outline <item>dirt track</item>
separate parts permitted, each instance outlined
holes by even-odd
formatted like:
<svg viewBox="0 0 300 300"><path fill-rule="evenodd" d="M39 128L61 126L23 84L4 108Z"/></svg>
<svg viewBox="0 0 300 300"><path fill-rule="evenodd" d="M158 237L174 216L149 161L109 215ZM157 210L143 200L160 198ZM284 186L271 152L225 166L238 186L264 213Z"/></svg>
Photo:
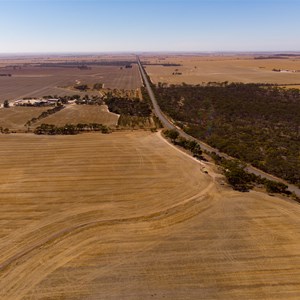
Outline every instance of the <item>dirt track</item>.
<svg viewBox="0 0 300 300"><path fill-rule="evenodd" d="M39 137L31 135L18 135L0 136L1 217L0 246L0 299L242 299L299 299L300 295L300 206L293 202L272 197L256 192L241 194L220 186L214 180L214 175L207 165L210 175L202 173L203 166L171 147L156 134L137 132L133 133L115 133L110 135L90 134L67 137Z"/></svg>

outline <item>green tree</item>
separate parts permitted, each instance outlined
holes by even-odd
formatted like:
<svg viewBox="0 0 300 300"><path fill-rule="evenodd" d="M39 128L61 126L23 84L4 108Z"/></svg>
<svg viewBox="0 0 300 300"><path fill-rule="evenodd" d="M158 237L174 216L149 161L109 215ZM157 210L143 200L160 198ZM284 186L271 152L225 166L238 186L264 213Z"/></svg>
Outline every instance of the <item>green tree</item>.
<svg viewBox="0 0 300 300"><path fill-rule="evenodd" d="M287 191L288 186L283 183L279 182L275 182L275 181L268 180L265 184L266 189L268 193L286 193Z"/></svg>
<svg viewBox="0 0 300 300"><path fill-rule="evenodd" d="M177 130L173 129L169 130L168 129L165 133L166 136L171 139L172 143L173 142L179 137L179 134Z"/></svg>
<svg viewBox="0 0 300 300"><path fill-rule="evenodd" d="M9 101L7 100L5 100L3 104L4 109L5 108L9 108L10 106L9 105Z"/></svg>

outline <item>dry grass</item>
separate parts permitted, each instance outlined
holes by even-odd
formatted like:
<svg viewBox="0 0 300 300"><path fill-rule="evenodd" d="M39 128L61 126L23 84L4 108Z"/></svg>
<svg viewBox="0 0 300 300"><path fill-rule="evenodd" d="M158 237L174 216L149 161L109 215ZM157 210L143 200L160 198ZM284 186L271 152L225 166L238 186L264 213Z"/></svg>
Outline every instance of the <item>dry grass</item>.
<svg viewBox="0 0 300 300"><path fill-rule="evenodd" d="M35 117L35 118L39 116L42 112L47 110L50 108L48 107L41 108L35 107L11 107L7 109L3 109L5 108L0 109L0 127L7 128L11 130L19 131L23 131L26 130L25 123L31 119Z"/></svg>
<svg viewBox="0 0 300 300"><path fill-rule="evenodd" d="M66 124L91 123L96 123L111 126L117 126L119 115L109 112L106 105L99 106L79 105L71 105L67 105L66 108L54 114L42 119L31 125L31 129L35 128L43 123L52 124L59 126L63 126ZM7 128L11 131L23 132L27 131L27 127L24 126L28 121L39 116L43 112L54 107L46 107L42 108L34 107L11 107L8 109L0 108L0 127Z"/></svg>
<svg viewBox="0 0 300 300"><path fill-rule="evenodd" d="M109 112L106 105L99 106L93 105L74 105L67 105L66 108L54 114L42 119L34 124L34 128L35 127L42 124L42 123L51 124L58 126L63 126L66 124L73 124L75 125L79 123L96 123L105 125L109 126L113 126L117 125L119 115Z"/></svg>
<svg viewBox="0 0 300 300"><path fill-rule="evenodd" d="M220 186L215 181L216 176L208 165L209 175L202 173L203 166L170 146L157 135L145 132L115 133L109 135L87 134L76 136L50 136L18 135L0 136L1 223L0 240L0 299L233 299L300 299L300 232L300 208L298 204L255 192L241 194Z"/></svg>
<svg viewBox="0 0 300 300"><path fill-rule="evenodd" d="M155 57L142 57L142 61L147 61L153 63L175 63L183 65L178 67L146 66L146 70L152 81L156 83L161 82L180 84L183 82L190 84L200 84L203 82L221 82L225 81L251 83L249 82L260 83L295 84L300 84L300 72L296 73L281 73L272 71L273 69L292 70L300 70L300 58L278 59L272 59L258 60L253 57L239 56L230 56L226 57L220 56L215 57L193 56L172 56L162 57L157 56ZM183 75L171 75L177 69Z"/></svg>

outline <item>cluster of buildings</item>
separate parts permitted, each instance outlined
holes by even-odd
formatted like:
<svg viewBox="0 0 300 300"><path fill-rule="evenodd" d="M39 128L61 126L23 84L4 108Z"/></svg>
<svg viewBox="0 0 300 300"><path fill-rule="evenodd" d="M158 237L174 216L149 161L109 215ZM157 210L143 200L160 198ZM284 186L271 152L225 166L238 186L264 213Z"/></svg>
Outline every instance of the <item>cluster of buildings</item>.
<svg viewBox="0 0 300 300"><path fill-rule="evenodd" d="M13 102L13 106L51 106L56 105L59 100L60 99L19 99L21 100L16 100Z"/></svg>

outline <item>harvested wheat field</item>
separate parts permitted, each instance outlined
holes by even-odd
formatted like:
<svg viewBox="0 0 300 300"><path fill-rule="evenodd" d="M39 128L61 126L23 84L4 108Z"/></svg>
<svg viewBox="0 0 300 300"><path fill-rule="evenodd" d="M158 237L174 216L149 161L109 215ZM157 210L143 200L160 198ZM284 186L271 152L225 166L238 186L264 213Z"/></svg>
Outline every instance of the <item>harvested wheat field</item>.
<svg viewBox="0 0 300 300"><path fill-rule="evenodd" d="M138 68L135 63L131 68L121 68L118 66L93 66L85 70L81 70L77 68L63 67L46 67L31 65L21 65L20 69L0 69L0 73L11 73L11 77L0 77L0 103L7 99L12 100L27 97L41 97L49 95L56 95L61 96L79 94L83 97L85 94L94 95L99 95L98 91L79 92L81 91L71 88L79 84L85 84L92 85L96 83L103 83L105 88L118 89L135 90L141 87L141 80Z"/></svg>
<svg viewBox="0 0 300 300"><path fill-rule="evenodd" d="M83 134L76 136L37 136L29 134L0 136L1 221L0 242L0 299L201 299L300 299L300 206L295 202L268 196L259 192L239 193L218 184L218 177L209 165L204 166L210 174L203 172L203 165L174 148L162 139L159 133L139 132L105 134Z"/></svg>
<svg viewBox="0 0 300 300"><path fill-rule="evenodd" d="M23 131L26 130L25 124L30 120L37 117L43 112L49 109L49 107L11 107L6 109L4 108L0 109L0 127L7 128L11 130L19 131Z"/></svg>
<svg viewBox="0 0 300 300"><path fill-rule="evenodd" d="M109 112L106 105L97 106L99 105L81 105L71 104L73 105L68 105L62 110L45 118L44 118L33 124L34 128L35 127L42 124L42 123L51 124L58 126L63 126L66 124L73 124L75 125L79 123L96 123L105 125L110 126L114 126L118 124L119 115Z"/></svg>
<svg viewBox="0 0 300 300"><path fill-rule="evenodd" d="M180 84L184 82L188 84L200 84L210 82L222 82L226 81L230 82L259 83L282 84L280 85L294 84L288 88L299 88L300 82L300 56L293 57L275 58L258 59L253 56L229 55L231 56L204 56L182 55L172 56L159 56L141 57L141 60L146 63L155 64L153 65L146 65L146 70L151 79L154 83L163 82L171 84ZM160 64L178 64L181 66L163 66ZM272 69L281 70L281 72L276 72Z"/></svg>

